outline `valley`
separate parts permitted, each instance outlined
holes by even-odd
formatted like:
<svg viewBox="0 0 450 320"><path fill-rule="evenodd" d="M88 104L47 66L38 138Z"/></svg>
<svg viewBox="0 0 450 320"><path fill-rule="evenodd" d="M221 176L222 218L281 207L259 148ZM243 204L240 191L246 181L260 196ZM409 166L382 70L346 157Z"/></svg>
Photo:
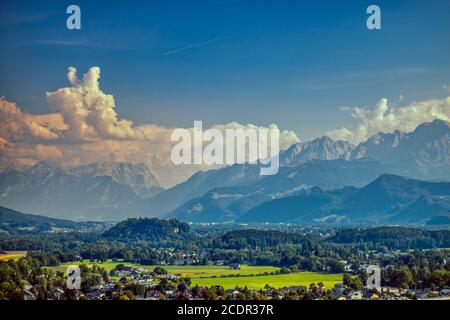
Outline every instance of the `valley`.
<svg viewBox="0 0 450 320"><path fill-rule="evenodd" d="M131 218L109 226L104 229L82 230L73 229L62 232L30 232L30 224L45 221L45 217L34 216L33 222L27 221L29 229L17 228L10 234L0 233L0 269L6 282L19 294L16 299L161 300L212 300L219 299L250 300L373 299L409 299L448 298L446 289L450 282L447 260L450 259L450 230L446 228L375 227L304 226L292 224L230 224L194 225L172 219L164 220L153 218ZM365 285L368 278L367 268L371 265L377 265L382 272L381 287L374 291ZM67 286L69 267L80 269L80 288L74 291ZM16 270L25 270L18 279L25 279L30 284L22 287L23 282L16 283L11 274ZM0 289L0 296L14 296L7 288Z"/></svg>
<svg viewBox="0 0 450 320"><path fill-rule="evenodd" d="M280 170L276 176L259 176L259 165L237 164L208 171L200 171L176 186L163 190L150 170L144 164L116 163L91 164L65 168L46 162L23 168L11 166L0 173L0 221L0 281L8 284L0 286L0 298L51 300L294 300L449 299L450 221L450 173L449 150L450 127L447 122L436 120L420 125L411 133L396 132L376 135L357 146L325 137L294 145L280 153ZM380 269L380 287L373 289L367 285L370 265ZM80 270L79 289L71 289L69 267Z"/></svg>

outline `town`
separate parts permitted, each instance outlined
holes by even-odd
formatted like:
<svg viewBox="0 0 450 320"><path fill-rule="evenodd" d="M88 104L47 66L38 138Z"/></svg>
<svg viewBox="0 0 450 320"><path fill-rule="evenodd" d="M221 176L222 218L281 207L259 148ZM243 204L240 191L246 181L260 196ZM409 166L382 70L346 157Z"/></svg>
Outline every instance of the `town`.
<svg viewBox="0 0 450 320"><path fill-rule="evenodd" d="M448 229L430 230L399 227L355 228L323 228L276 225L272 226L204 225L192 225L174 220L132 218L102 230L96 227L92 231L44 233L38 239L33 235L8 235L0 240L0 299L51 300L400 300L449 299L450 279L450 267L447 262L450 257ZM377 285L373 286L371 280L373 266L379 270Z"/></svg>
<svg viewBox="0 0 450 320"><path fill-rule="evenodd" d="M326 288L323 283L311 284L307 286L288 286L281 288L274 288L268 285L258 290L239 287L228 289L218 285L209 287L205 286L193 286L189 278L183 277L168 273L164 268L160 267L150 270L140 267L135 267L118 264L109 274L105 280L97 278L98 282L89 286L84 286L81 290L73 292L71 298L82 300L163 300L244 300L416 300L439 299L450 299L450 288L444 288L439 290L423 289L408 289L393 287L382 287L378 289L368 289L359 285L348 275L344 275L343 284L337 284L330 288ZM60 286L54 286L51 291L55 300L66 299L67 290ZM34 300L38 297L32 292L37 288L27 284L24 288L24 300ZM89 272L101 272L95 265ZM237 266L230 266L231 269Z"/></svg>

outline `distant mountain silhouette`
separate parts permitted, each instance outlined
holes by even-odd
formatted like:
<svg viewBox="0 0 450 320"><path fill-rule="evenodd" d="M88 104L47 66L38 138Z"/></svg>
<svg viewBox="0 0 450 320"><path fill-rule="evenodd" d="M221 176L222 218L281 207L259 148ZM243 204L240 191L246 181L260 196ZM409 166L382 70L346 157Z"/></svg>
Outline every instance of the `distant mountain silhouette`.
<svg viewBox="0 0 450 320"><path fill-rule="evenodd" d="M0 204L17 210L77 220L104 220L119 219L130 214L130 206L144 196L151 196L162 190L157 181L145 165L141 164L119 163L110 162L101 164L92 164L69 168L62 168L53 163L41 162L32 167L24 168L9 167L0 173Z"/></svg>
<svg viewBox="0 0 450 320"><path fill-rule="evenodd" d="M346 188L330 191L324 191L317 188L302 192L300 195L271 201L257 206L238 219L239 222L296 222L319 223L369 223L388 224L392 223L407 224L424 224L437 213L450 207L450 182L426 182L393 175L383 175L363 188Z"/></svg>

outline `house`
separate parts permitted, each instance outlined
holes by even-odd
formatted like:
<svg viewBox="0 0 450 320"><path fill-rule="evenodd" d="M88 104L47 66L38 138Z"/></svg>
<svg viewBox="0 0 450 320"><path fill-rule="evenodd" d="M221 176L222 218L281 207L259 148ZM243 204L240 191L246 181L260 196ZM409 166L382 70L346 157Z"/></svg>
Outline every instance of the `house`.
<svg viewBox="0 0 450 320"><path fill-rule="evenodd" d="M125 266L125 265L120 264L116 266L114 271L114 275L118 277L127 277L131 275L133 271L133 267L129 266Z"/></svg>
<svg viewBox="0 0 450 320"><path fill-rule="evenodd" d="M146 291L145 294L145 298L148 299L159 299L161 294L158 290L151 289L151 290Z"/></svg>
<svg viewBox="0 0 450 320"><path fill-rule="evenodd" d="M299 291L306 290L306 287L298 286L292 286L288 287L284 287L282 288L282 292L287 293L295 293Z"/></svg>
<svg viewBox="0 0 450 320"><path fill-rule="evenodd" d="M398 297L401 295L400 292L399 288L391 287L383 287L382 289L381 287L381 292L384 293Z"/></svg>
<svg viewBox="0 0 450 320"><path fill-rule="evenodd" d="M348 272L351 271L351 264L349 264L347 260L342 260L338 262L344 266L344 270Z"/></svg>
<svg viewBox="0 0 450 320"><path fill-rule="evenodd" d="M90 292L86 293L86 297L90 300L101 300L104 295L104 294L98 291L92 291L94 292Z"/></svg>
<svg viewBox="0 0 450 320"><path fill-rule="evenodd" d="M276 289L270 289L267 293L267 295L268 297L272 297L274 299L279 296L282 295L280 296L284 295Z"/></svg>
<svg viewBox="0 0 450 320"><path fill-rule="evenodd" d="M23 289L24 295L24 300L36 300L36 296L30 291L25 289Z"/></svg>
<svg viewBox="0 0 450 320"><path fill-rule="evenodd" d="M346 285L342 284L337 284L331 289L331 293L332 297L337 298L344 296L346 291L348 290L348 287Z"/></svg>
<svg viewBox="0 0 450 320"><path fill-rule="evenodd" d="M229 266L231 270L240 270L240 264L238 263L230 263Z"/></svg>
<svg viewBox="0 0 450 320"><path fill-rule="evenodd" d="M348 297L350 298L348 299L355 300L362 300L363 296L361 291L354 291L350 292L350 293Z"/></svg>
<svg viewBox="0 0 450 320"><path fill-rule="evenodd" d="M443 296L450 296L450 289L446 288L440 290L440 295Z"/></svg>
<svg viewBox="0 0 450 320"><path fill-rule="evenodd" d="M347 289L347 285L343 284L335 284L334 288L332 289L338 292L342 293Z"/></svg>
<svg viewBox="0 0 450 320"><path fill-rule="evenodd" d="M165 293L166 296L170 296L169 297L174 295L175 291L173 290L166 290Z"/></svg>
<svg viewBox="0 0 450 320"><path fill-rule="evenodd" d="M130 276L131 274L130 272L122 271L118 272L117 273L116 271L115 276L123 278L126 277Z"/></svg>
<svg viewBox="0 0 450 320"><path fill-rule="evenodd" d="M53 294L57 300L60 300L62 295L64 295L65 291L64 292L63 288L58 286L58 287L53 288Z"/></svg>

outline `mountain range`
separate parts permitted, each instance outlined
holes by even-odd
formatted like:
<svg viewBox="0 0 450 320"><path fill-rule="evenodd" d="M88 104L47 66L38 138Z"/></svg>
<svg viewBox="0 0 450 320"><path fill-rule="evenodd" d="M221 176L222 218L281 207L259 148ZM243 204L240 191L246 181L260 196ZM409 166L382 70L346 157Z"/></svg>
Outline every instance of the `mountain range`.
<svg viewBox="0 0 450 320"><path fill-rule="evenodd" d="M352 152L350 157L351 159L370 158L376 159L381 161L400 174L412 177L429 180L450 180L450 123L440 120L434 120L433 122L420 124L413 132L407 133L397 131L388 134L378 133L356 147Z"/></svg>
<svg viewBox="0 0 450 320"><path fill-rule="evenodd" d="M312 160L294 167L282 167L277 175L266 177L255 182L244 185L227 187L215 188L200 197L192 199L171 212L167 216L195 222L213 221L218 222L232 221L252 208L265 202L298 194L305 190L318 186L324 189L340 188L351 185L360 186L378 177L383 171L381 164L377 161L365 159L356 161L334 160Z"/></svg>
<svg viewBox="0 0 450 320"><path fill-rule="evenodd" d="M392 174L426 180L446 181L450 179L450 127L448 122L436 120L430 123L425 123L419 126L412 133L404 133L397 131L393 133L378 133L356 147L345 141L335 141L328 137L323 137L308 142L295 144L287 150L280 153L281 168L277 175L264 177L254 182L249 182L244 186L233 186L225 188L214 188L201 197L192 199L167 214L168 217L176 217L183 220L199 222L212 221L233 221L251 209L265 202L293 195L314 187L319 187L324 190L339 189L347 186L362 187L384 174ZM410 210L421 210L428 206L435 206L436 201L425 198L411 206ZM225 167L221 172L227 172Z"/></svg>
<svg viewBox="0 0 450 320"><path fill-rule="evenodd" d="M266 184L270 189L275 180L278 187L276 191L269 191L269 197L291 193L305 185L317 185L326 189L347 186L363 186L385 172L425 180L450 180L450 123L440 120L436 120L430 123L424 123L417 127L415 131L408 133L397 131L393 133L378 133L355 147L347 141L337 141L325 136L313 140L292 145L289 149L280 152L280 172L273 177L262 177L258 175L258 165L234 165L212 171L200 172L184 182L145 201L138 210L151 215L169 214L169 216L178 216L183 210L189 215L208 205L201 200L196 202L192 200L204 195L206 203L213 193L220 193L225 190L214 190L225 187L255 186L252 193L247 187L245 195L250 193L263 201L268 200L266 195L259 197L262 185ZM322 160L322 163L309 164L310 161ZM242 196L241 190L231 193L237 193ZM297 175L296 179L286 179ZM214 207L223 205L215 203ZM286 184L280 181L291 181ZM230 212L233 217L236 212ZM228 188L225 193L230 193Z"/></svg>
<svg viewBox="0 0 450 320"><path fill-rule="evenodd" d="M440 179L450 179L450 124L442 120L434 120L433 122L425 123L418 126L413 132L407 133L396 130L392 133L377 133L355 147L346 141L335 141L326 136L308 142L295 144L280 154L280 163L285 166L295 166L313 159L334 160L338 159L347 160L372 159L380 161L390 170L400 174L416 178L431 180Z"/></svg>
<svg viewBox="0 0 450 320"><path fill-rule="evenodd" d="M376 224L425 224L436 215L446 212L450 212L450 182L428 182L392 175L383 175L362 188L347 187L340 189L325 191L317 187L306 190L295 196L270 201L253 208L236 220L240 222L269 222L276 223L285 222L308 223L353 223Z"/></svg>
<svg viewBox="0 0 450 320"><path fill-rule="evenodd" d="M158 182L146 166L142 164L118 163L113 162L97 163L67 168L60 167L52 163L41 162L32 167L20 168L11 165L0 173L0 204L24 212L32 212L62 218L67 218L75 220L109 220L119 219L125 215L134 213L129 211L133 204L145 197L151 197L162 190Z"/></svg>
<svg viewBox="0 0 450 320"><path fill-rule="evenodd" d="M350 201L347 194L368 186L379 177L387 174L411 178L407 184L415 179L436 182L450 180L450 126L448 122L437 120L419 125L413 132L378 133L356 146L344 141L336 141L328 137L323 137L293 145L280 153L280 169L278 174L273 176L259 176L259 165L237 164L209 171L199 171L185 181L164 191L145 165L109 162L102 164L92 164L69 168L63 168L47 163L40 163L31 168L21 169L11 166L0 173L0 204L18 210L74 219L103 220L117 220L133 216L176 217L184 221L204 222L241 221L262 206L293 197L304 197L335 209L328 200L336 201L342 209L355 208L344 206L344 199ZM400 214L387 214L376 221L396 222L395 217L406 217L410 214L415 216L431 208L446 210L446 199L425 192L410 202L401 200L398 210L404 210ZM311 221L318 220L359 222L352 213L340 211L329 217L320 215L311 219L300 219L297 221ZM446 190L441 196L448 196L450 192ZM421 221L425 219L414 218L410 221ZM272 212L276 216L283 216L278 212ZM304 205L313 205L305 200ZM366 199L372 199L369 194Z"/></svg>

